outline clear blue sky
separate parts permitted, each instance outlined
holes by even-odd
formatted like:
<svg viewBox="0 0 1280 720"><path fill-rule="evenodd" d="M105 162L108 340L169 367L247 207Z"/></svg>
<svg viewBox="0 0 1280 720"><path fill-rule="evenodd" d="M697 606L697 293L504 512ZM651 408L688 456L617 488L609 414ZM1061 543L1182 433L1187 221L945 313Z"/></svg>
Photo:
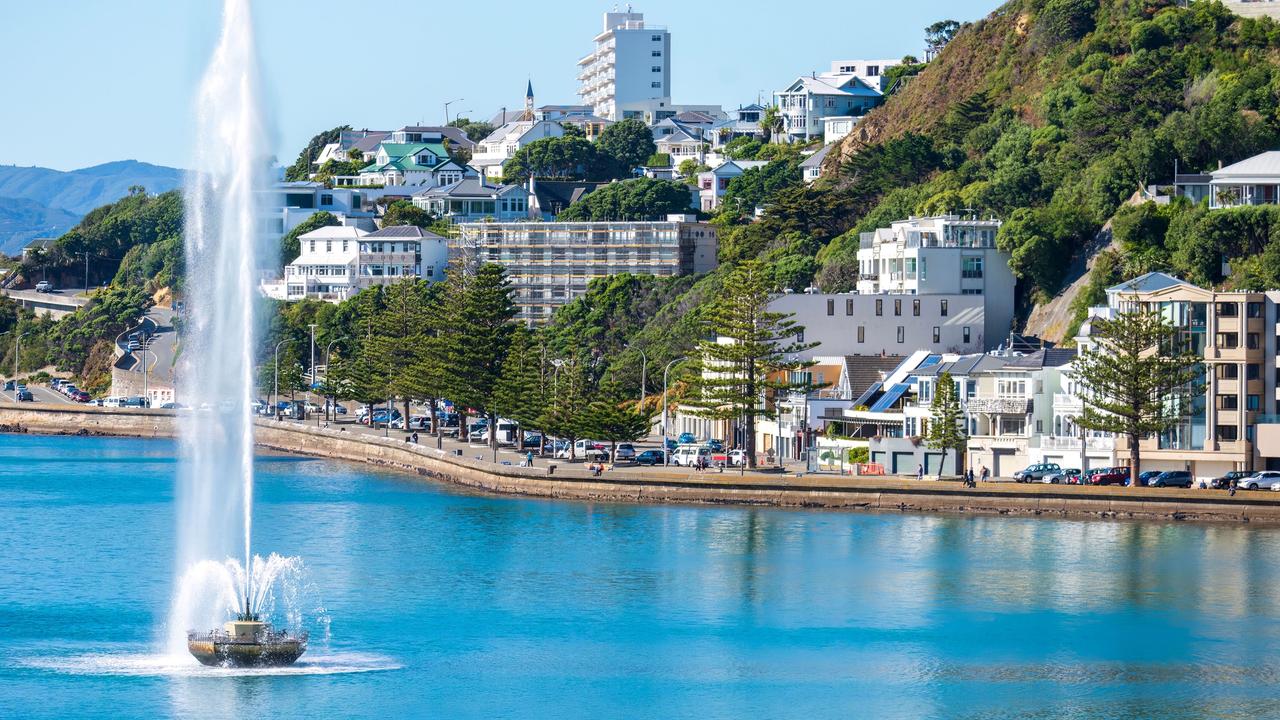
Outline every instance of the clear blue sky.
<svg viewBox="0 0 1280 720"><path fill-rule="evenodd" d="M278 157L287 164L314 132L341 124L387 130L414 122L441 123L446 99L465 98L449 110L487 119L503 106L522 106L526 79L532 79L539 104L576 102L576 60L590 51L603 14L613 3L575 0L451 3L404 0L256 0L257 35ZM218 33L220 0L4 0L0 12L0 66L6 68L0 112L0 164L39 165L65 170L129 158L168 165L189 166L192 93ZM830 59L921 55L922 27L938 19L974 20L995 9L1000 0L815 0L794 6L772 0L649 0L632 4L650 23L667 26L672 32L673 100L683 103L720 103L728 108L753 101L801 74L828 68Z"/></svg>

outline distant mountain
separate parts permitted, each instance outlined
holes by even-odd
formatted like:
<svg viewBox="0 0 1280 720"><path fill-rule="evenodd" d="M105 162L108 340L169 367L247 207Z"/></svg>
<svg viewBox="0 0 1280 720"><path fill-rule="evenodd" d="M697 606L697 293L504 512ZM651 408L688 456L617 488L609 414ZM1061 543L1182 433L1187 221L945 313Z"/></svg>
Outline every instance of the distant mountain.
<svg viewBox="0 0 1280 720"><path fill-rule="evenodd" d="M27 199L0 197L0 252L11 255L18 255L24 246L32 240L39 237L56 237L73 227L80 220L81 215L57 208L50 208L36 201Z"/></svg>
<svg viewBox="0 0 1280 720"><path fill-rule="evenodd" d="M0 166L0 252L13 255L31 238L59 234L75 225L79 218L91 210L125 196L131 186L141 185L150 193L160 193L176 188L182 181L183 170L130 160L107 163L72 171L61 171L39 167Z"/></svg>

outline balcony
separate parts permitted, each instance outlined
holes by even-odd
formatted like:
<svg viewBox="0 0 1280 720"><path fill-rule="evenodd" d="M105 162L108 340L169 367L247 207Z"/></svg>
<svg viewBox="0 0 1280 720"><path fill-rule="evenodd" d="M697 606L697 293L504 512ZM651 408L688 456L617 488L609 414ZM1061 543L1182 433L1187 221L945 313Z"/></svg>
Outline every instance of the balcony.
<svg viewBox="0 0 1280 720"><path fill-rule="evenodd" d="M1080 451L1080 437L1047 435L1041 437L1041 448L1045 450ZM1115 450L1115 437L1096 437L1090 436L1085 439L1086 450L1108 452Z"/></svg>
<svg viewBox="0 0 1280 720"><path fill-rule="evenodd" d="M1081 412L1083 411L1083 401L1079 396L1069 393L1055 393L1053 399L1053 406L1054 410Z"/></svg>
<svg viewBox="0 0 1280 720"><path fill-rule="evenodd" d="M1033 404L1031 399L1023 398L979 397L968 400L968 411L983 413L1024 415L1032 412Z"/></svg>

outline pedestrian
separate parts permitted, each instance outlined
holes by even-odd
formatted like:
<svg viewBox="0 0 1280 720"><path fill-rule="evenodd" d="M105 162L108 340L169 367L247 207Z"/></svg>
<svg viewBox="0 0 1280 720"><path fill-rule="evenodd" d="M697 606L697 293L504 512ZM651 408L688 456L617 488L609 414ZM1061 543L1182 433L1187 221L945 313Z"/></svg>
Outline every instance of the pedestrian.
<svg viewBox="0 0 1280 720"><path fill-rule="evenodd" d="M985 465L982 465L980 473L980 480L985 483L989 478L990 475L989 470Z"/></svg>
<svg viewBox="0 0 1280 720"><path fill-rule="evenodd" d="M917 480L923 480L924 474L924 469L923 464L918 464L917 471Z"/></svg>
<svg viewBox="0 0 1280 720"><path fill-rule="evenodd" d="M534 453L530 449L526 455L526 459L527 467L534 467Z"/></svg>
<svg viewBox="0 0 1280 720"><path fill-rule="evenodd" d="M1238 483L1236 479L1233 478L1229 484L1229 496L1235 497L1236 492Z"/></svg>
<svg viewBox="0 0 1280 720"><path fill-rule="evenodd" d="M972 487L976 486L974 479L974 473L971 467L967 470L966 477L966 482L967 486Z"/></svg>
<svg viewBox="0 0 1280 720"><path fill-rule="evenodd" d="M417 432L413 432L415 433L412 433L412 441L415 445L419 443L419 436Z"/></svg>

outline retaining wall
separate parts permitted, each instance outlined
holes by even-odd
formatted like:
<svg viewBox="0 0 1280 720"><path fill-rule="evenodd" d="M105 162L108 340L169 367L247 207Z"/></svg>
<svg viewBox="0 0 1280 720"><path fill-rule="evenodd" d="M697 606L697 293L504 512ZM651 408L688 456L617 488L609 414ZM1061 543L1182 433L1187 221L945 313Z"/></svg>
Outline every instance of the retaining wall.
<svg viewBox="0 0 1280 720"><path fill-rule="evenodd" d="M298 454L352 461L411 472L447 483L494 493L605 502L722 504L878 511L970 513L1011 515L1280 523L1280 494L1242 492L1229 499L1223 491L1042 485L986 484L973 491L955 483L906 481L892 478L866 479L819 475L792 476L759 474L740 476L733 473L669 474L634 469L616 470L594 478L579 466L533 467L502 466L397 440L259 419L256 439L262 447ZM0 430L20 428L37 432L88 433L110 435L171 436L176 428L172 411L119 409L74 406L34 408L0 404Z"/></svg>

